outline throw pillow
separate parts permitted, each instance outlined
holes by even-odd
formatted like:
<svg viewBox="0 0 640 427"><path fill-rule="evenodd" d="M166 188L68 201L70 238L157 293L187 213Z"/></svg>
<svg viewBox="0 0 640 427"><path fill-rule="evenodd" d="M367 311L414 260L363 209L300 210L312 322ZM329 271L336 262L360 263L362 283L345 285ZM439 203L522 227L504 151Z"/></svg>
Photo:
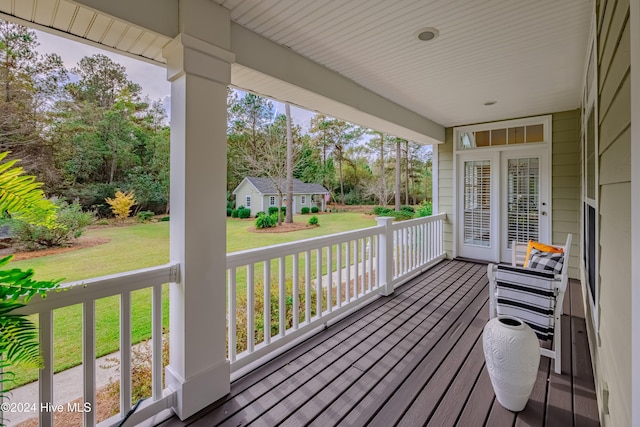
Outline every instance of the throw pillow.
<svg viewBox="0 0 640 427"><path fill-rule="evenodd" d="M537 269L541 269L553 272L555 274L561 274L564 261L564 252L545 252L532 248L530 254L528 261L528 268Z"/></svg>
<svg viewBox="0 0 640 427"><path fill-rule="evenodd" d="M531 240L528 243L527 250L523 267L527 268L530 257L531 250L536 249L543 252L559 253L563 253L563 249L541 243Z"/></svg>

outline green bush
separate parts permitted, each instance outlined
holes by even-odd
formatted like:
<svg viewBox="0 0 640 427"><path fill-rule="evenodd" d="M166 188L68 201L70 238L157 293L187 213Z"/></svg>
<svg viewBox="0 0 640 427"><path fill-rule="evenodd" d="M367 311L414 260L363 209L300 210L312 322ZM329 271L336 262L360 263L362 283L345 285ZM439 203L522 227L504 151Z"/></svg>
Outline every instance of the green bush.
<svg viewBox="0 0 640 427"><path fill-rule="evenodd" d="M407 211L405 212L415 213L415 208L411 206L410 206L405 205L401 206L401 211Z"/></svg>
<svg viewBox="0 0 640 427"><path fill-rule="evenodd" d="M257 218L261 216L266 215L265 212L261 211L257 211L255 217Z"/></svg>
<svg viewBox="0 0 640 427"><path fill-rule="evenodd" d="M312 206L311 209L311 213L317 213L319 212L319 208L316 206Z"/></svg>
<svg viewBox="0 0 640 427"><path fill-rule="evenodd" d="M239 212L239 210L237 209L233 209L231 213L231 217L234 218L238 218Z"/></svg>
<svg viewBox="0 0 640 427"><path fill-rule="evenodd" d="M272 206L268 208L268 213L269 215L276 214L278 211L278 207Z"/></svg>
<svg viewBox="0 0 640 427"><path fill-rule="evenodd" d="M145 223L149 221L153 218L154 214L154 212L150 211L146 210L148 211L142 211L138 212L136 216L141 223Z"/></svg>
<svg viewBox="0 0 640 427"><path fill-rule="evenodd" d="M373 214L377 216L388 216L391 214L389 213L394 211L395 210L386 207L380 206L376 206L373 210Z"/></svg>
<svg viewBox="0 0 640 427"><path fill-rule="evenodd" d="M250 218L251 214L251 210L247 208L241 208L239 209L238 210L238 218L243 219L245 219Z"/></svg>
<svg viewBox="0 0 640 427"><path fill-rule="evenodd" d="M433 214L432 211L432 201L430 201L424 200L420 205L415 215L415 217L421 217L430 216Z"/></svg>
<svg viewBox="0 0 640 427"><path fill-rule="evenodd" d="M414 214L410 212L406 211L396 211L392 210L386 215L388 216L392 216L394 219L398 221L412 219L414 216Z"/></svg>
<svg viewBox="0 0 640 427"><path fill-rule="evenodd" d="M274 215L263 215L265 214L258 216L255 221L255 225L257 229L261 229L274 227L277 223L277 217Z"/></svg>
<svg viewBox="0 0 640 427"><path fill-rule="evenodd" d="M317 217L315 216L311 216L313 217L309 218L308 224L311 225L318 225L319 221Z"/></svg>
<svg viewBox="0 0 640 427"><path fill-rule="evenodd" d="M301 214L305 215L310 213L310 208L308 207L302 207L301 210Z"/></svg>
<svg viewBox="0 0 640 427"><path fill-rule="evenodd" d="M169 216L166 216L161 218L158 220L161 222L166 222L170 221L170 217Z"/></svg>
<svg viewBox="0 0 640 427"><path fill-rule="evenodd" d="M229 207L227 207L226 210L226 215L227 217L231 217L233 209Z"/></svg>
<svg viewBox="0 0 640 427"><path fill-rule="evenodd" d="M40 226L34 226L22 221L16 221L14 228L14 232L17 240L29 249L37 249L45 247L61 246L67 244L73 239L80 237L83 233L86 227L92 223L95 219L93 213L83 212L80 204L76 202L70 204L60 199L53 202L58 206L56 225L51 228Z"/></svg>

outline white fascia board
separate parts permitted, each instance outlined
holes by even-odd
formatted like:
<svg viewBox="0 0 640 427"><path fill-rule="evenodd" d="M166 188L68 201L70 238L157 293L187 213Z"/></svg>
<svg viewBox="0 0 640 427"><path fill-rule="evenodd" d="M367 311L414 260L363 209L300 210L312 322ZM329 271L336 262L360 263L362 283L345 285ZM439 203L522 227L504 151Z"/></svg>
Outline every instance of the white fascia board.
<svg viewBox="0 0 640 427"><path fill-rule="evenodd" d="M170 38L176 37L179 32L179 0L111 0L107 1L103 0L71 0L71 2L79 4L130 23L139 27L147 29Z"/></svg>
<svg viewBox="0 0 640 427"><path fill-rule="evenodd" d="M290 103L414 141L426 144L435 144L444 142L444 127L361 86L343 76L251 31L232 21L231 28L231 50L236 56L236 63L232 69L232 83L238 87ZM234 80L234 74L242 76Z"/></svg>

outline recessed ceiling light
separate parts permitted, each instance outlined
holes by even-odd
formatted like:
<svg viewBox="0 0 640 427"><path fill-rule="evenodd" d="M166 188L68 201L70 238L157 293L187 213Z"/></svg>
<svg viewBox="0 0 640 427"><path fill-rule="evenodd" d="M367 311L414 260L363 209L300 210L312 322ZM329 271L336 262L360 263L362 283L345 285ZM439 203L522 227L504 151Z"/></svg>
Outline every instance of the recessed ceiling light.
<svg viewBox="0 0 640 427"><path fill-rule="evenodd" d="M488 101L484 103L485 106L489 106L494 105L498 102L496 101Z"/></svg>
<svg viewBox="0 0 640 427"><path fill-rule="evenodd" d="M436 39L439 35L439 30L433 27L424 27L414 32L414 37L421 41L431 41Z"/></svg>

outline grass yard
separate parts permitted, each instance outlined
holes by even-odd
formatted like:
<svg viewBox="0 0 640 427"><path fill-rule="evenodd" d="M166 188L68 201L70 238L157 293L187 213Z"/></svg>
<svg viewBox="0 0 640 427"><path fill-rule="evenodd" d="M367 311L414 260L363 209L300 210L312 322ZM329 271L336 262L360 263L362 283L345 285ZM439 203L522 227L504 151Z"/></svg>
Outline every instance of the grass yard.
<svg viewBox="0 0 640 427"><path fill-rule="evenodd" d="M67 281L74 281L163 264L169 261L169 222L160 222L130 226L100 227L87 230L85 236L111 239L108 243L78 250L21 261L12 262L10 266L23 269L34 268L37 279L63 278ZM359 213L332 213L318 216L320 227L285 233L257 233L248 231L253 225L253 220L227 219L227 253L299 240L373 226L376 221ZM58 372L81 363L82 335L82 307L77 305L56 310L54 314L54 370ZM96 355L100 356L117 351L119 347L119 297L109 297L96 302ZM138 342L149 338L151 333L151 293L149 289L134 292L132 299L132 342ZM16 386L37 380L37 370L28 370L18 366L11 369L16 373ZM163 325L168 328L168 284L163 289ZM295 216L294 222L307 222L311 215Z"/></svg>

